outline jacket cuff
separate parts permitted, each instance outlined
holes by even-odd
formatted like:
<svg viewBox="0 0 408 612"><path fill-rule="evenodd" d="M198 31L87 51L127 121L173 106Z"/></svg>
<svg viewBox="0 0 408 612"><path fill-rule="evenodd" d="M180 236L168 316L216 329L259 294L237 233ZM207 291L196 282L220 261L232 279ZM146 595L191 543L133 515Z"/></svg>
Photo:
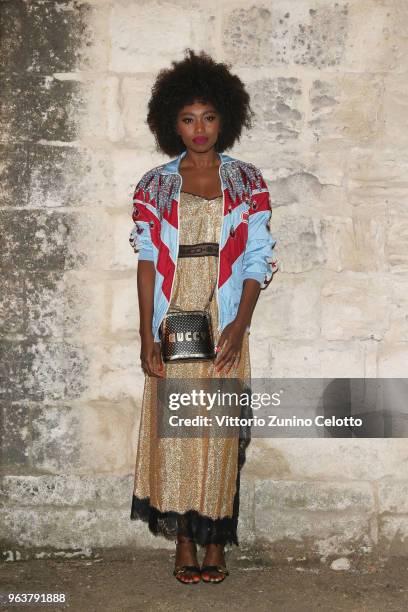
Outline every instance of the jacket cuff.
<svg viewBox="0 0 408 612"><path fill-rule="evenodd" d="M242 276L243 281L246 279L253 279L257 281L262 285L262 284L264 280L265 274L256 273L250 272L249 272L242 274Z"/></svg>
<svg viewBox="0 0 408 612"><path fill-rule="evenodd" d="M136 223L135 223L130 233L129 240L130 245L138 256L138 260L145 260L154 261L154 257L153 250L149 242L142 239L141 234L144 230L142 229L140 232L140 226Z"/></svg>
<svg viewBox="0 0 408 612"><path fill-rule="evenodd" d="M272 255L267 257L266 259L269 268L267 272L264 276L263 282L261 284L261 289L264 289L268 286L272 279L274 274L279 270L279 265L278 261L274 252L273 251Z"/></svg>
<svg viewBox="0 0 408 612"><path fill-rule="evenodd" d="M154 257L153 253L149 250L145 248L141 248L138 255L138 261L144 260L153 261L154 263Z"/></svg>

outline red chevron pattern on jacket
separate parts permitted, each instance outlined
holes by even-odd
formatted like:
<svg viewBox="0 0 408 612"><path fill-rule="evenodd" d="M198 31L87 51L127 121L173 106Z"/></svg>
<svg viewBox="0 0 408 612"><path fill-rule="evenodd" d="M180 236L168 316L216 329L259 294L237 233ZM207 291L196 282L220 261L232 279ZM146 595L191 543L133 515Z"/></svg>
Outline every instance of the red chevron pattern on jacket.
<svg viewBox="0 0 408 612"><path fill-rule="evenodd" d="M273 250L276 241L270 233L269 222L272 210L268 188L259 169L251 164L220 153L219 171L223 196L222 224L219 239L219 270L216 295L219 307L219 325L221 330L235 316L245 279L251 278L259 281L262 290L268 286L278 266ZM187 152L183 152L176 159L148 171L141 178L134 192L132 217L134 225L129 241L135 252L139 252L139 259L152 261L155 266L155 298L152 329L157 342L159 326L169 306L178 257L179 223L179 203L182 181L179 171L180 161Z"/></svg>

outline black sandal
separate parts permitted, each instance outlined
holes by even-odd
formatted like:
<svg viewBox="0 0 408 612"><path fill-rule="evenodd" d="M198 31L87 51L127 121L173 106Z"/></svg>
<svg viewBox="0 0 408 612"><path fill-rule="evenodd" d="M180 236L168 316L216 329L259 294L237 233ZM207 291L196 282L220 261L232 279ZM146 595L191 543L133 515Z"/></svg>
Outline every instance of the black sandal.
<svg viewBox="0 0 408 612"><path fill-rule="evenodd" d="M191 565L182 565L180 566L175 566L173 574L177 579L180 582L184 584L199 584L200 580L185 580L181 579L181 575L193 577L193 575L198 575L201 580L201 570L199 566ZM176 545L184 542L178 542L176 539ZM197 552L196 548L196 544L194 542L195 546L195 552ZM189 539L188 541L194 541Z"/></svg>
<svg viewBox="0 0 408 612"><path fill-rule="evenodd" d="M225 566L219 565L205 565L201 567L201 578L203 582L210 583L218 583L224 581L229 572ZM214 575L215 571L219 575L224 576L218 580L211 580L211 572L213 575L213 577L217 577ZM206 572L210 574L210 579L203 578L203 572Z"/></svg>
<svg viewBox="0 0 408 612"><path fill-rule="evenodd" d="M182 566L176 566L173 572L173 574L177 579L180 582L184 584L198 584L201 580L184 580L180 578L182 575L191 577L198 574L201 579L201 574L199 566L189 565L184 565Z"/></svg>

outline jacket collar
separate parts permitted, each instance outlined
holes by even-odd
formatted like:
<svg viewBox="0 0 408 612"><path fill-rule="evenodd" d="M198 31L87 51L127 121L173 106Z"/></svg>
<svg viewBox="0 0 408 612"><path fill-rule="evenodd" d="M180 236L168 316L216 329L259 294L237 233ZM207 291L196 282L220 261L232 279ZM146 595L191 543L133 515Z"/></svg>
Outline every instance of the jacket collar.
<svg viewBox="0 0 408 612"><path fill-rule="evenodd" d="M174 159L170 161L164 165L162 170L162 174L179 174L179 169L180 163L182 159L186 154L188 150L184 150L183 152ZM235 161L235 158L232 157L223 153L218 152L219 157L222 165L227 162Z"/></svg>

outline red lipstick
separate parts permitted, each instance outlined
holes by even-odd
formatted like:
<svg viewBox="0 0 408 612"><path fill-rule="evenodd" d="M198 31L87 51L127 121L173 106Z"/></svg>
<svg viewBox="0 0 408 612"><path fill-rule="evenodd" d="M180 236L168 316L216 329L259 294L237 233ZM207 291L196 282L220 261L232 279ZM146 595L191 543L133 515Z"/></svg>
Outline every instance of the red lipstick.
<svg viewBox="0 0 408 612"><path fill-rule="evenodd" d="M197 144L205 144L208 140L208 138L203 136L200 136L193 138L193 142Z"/></svg>

